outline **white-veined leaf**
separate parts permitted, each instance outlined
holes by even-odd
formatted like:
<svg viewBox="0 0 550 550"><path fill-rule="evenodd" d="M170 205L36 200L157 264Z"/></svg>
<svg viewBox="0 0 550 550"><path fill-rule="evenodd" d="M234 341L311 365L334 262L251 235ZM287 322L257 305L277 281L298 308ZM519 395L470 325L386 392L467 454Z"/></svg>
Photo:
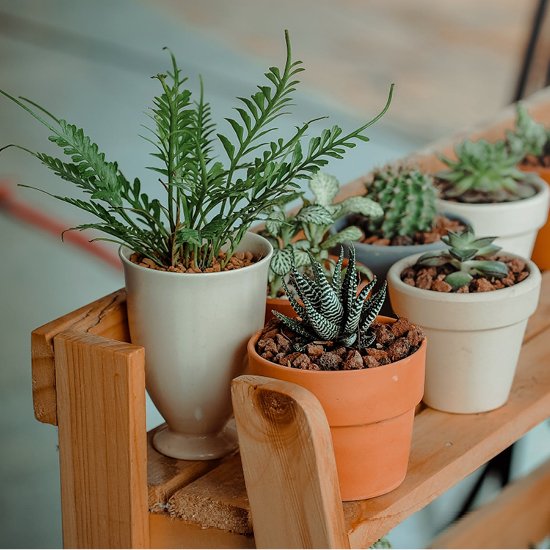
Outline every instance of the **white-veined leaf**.
<svg viewBox="0 0 550 550"><path fill-rule="evenodd" d="M270 263L271 270L275 273L280 276L284 276L290 272L292 267L293 257L293 251L291 247L287 247L287 248L280 250L275 251Z"/></svg>
<svg viewBox="0 0 550 550"><path fill-rule="evenodd" d="M304 223L312 223L318 225L331 225L334 221L332 216L330 212L323 206L316 204L303 207L296 216L297 220Z"/></svg>
<svg viewBox="0 0 550 550"><path fill-rule="evenodd" d="M315 197L315 202L319 205L326 206L332 204L334 198L338 192L340 186L337 178L331 175L318 171L310 177L309 184L310 189Z"/></svg>
<svg viewBox="0 0 550 550"><path fill-rule="evenodd" d="M359 214L371 218L378 218L383 216L383 209L378 203L364 196L352 196L339 203L340 209L341 207L340 215L355 214Z"/></svg>
<svg viewBox="0 0 550 550"><path fill-rule="evenodd" d="M326 250L331 248L339 244L351 241L356 241L362 238L363 234L361 230L357 227L353 226L349 226L337 233L329 236L325 241L321 243L321 248Z"/></svg>

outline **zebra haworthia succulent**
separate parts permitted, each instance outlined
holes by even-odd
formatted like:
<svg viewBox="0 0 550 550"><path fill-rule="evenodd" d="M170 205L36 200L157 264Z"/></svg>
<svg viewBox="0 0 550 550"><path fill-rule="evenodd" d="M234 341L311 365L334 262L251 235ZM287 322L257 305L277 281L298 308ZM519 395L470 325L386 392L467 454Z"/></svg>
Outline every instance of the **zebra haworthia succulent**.
<svg viewBox="0 0 550 550"><path fill-rule="evenodd" d="M294 293L285 284L285 291L298 318L294 319L274 311L274 315L287 327L296 333L304 344L316 341L330 341L350 348L361 349L368 347L374 342L375 336L369 333L369 329L382 307L386 294L386 284L372 297L368 297L376 282L375 278L358 293L359 279L356 266L354 248L350 245L349 262L345 274L342 278L342 268L344 257L342 249L330 283L320 264L311 257L311 267L313 278L300 274L294 265L291 271L290 278Z"/></svg>

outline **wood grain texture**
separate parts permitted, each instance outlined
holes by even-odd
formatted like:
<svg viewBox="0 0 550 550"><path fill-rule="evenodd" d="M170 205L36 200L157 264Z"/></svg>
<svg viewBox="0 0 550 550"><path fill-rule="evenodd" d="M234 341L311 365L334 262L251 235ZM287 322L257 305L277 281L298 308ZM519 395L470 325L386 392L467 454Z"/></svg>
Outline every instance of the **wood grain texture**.
<svg viewBox="0 0 550 550"><path fill-rule="evenodd" d="M346 527L352 547L366 547L404 519L427 504L508 446L550 415L550 348L548 344L550 333L550 272L543 274L541 303L529 323L510 399L507 405L493 412L475 415L453 415L425 408L416 417L411 457L407 476L402 486L389 494L371 500L344 504ZM221 466L174 494L170 500L172 513L205 527L225 528L246 534L251 532L250 510L242 474L239 470L238 458L234 458L232 467Z"/></svg>
<svg viewBox="0 0 550 550"><path fill-rule="evenodd" d="M205 527L212 527L245 535L252 535L252 528L249 503L245 487L241 460L239 455L234 455L209 473L176 492L168 501L168 511L171 516Z"/></svg>
<svg viewBox="0 0 550 550"><path fill-rule="evenodd" d="M431 548L532 548L550 534L550 459L530 474L515 481L504 489L494 500L467 515L448 529L432 542Z"/></svg>
<svg viewBox="0 0 550 550"><path fill-rule="evenodd" d="M152 439L155 432L164 426L164 424L148 432L147 464L148 494L149 512L161 512L166 509L170 498L177 490L189 484L220 464L221 460L197 461L180 460L165 456L158 452L152 445Z"/></svg>
<svg viewBox="0 0 550 550"><path fill-rule="evenodd" d="M257 547L264 548L349 548L349 541L345 531L340 493L329 425L321 405L314 395L300 386L259 376L240 376L232 382L232 399L239 437L240 449L247 491L253 516L254 534Z"/></svg>
<svg viewBox="0 0 550 550"><path fill-rule="evenodd" d="M509 401L505 406L492 412L474 415L454 415L427 408L417 416L414 427L412 451L407 476L403 484L393 492L375 499L343 504L346 522L350 530L350 539L353 547L368 546L408 516L424 507L445 491L514 442L550 415L550 348L548 344L549 334L545 331L532 339L523 346L519 361L518 370Z"/></svg>
<svg viewBox="0 0 550 550"><path fill-rule="evenodd" d="M54 338L61 482L63 537L65 548L142 548L149 546L149 525L147 492L144 348L91 335L73 332L63 332Z"/></svg>
<svg viewBox="0 0 550 550"><path fill-rule="evenodd" d="M166 514L159 514L151 513L149 517L150 521L150 540L151 548L255 548L254 536L250 535L243 535L215 528L204 529L195 524L191 524L180 519L174 518Z"/></svg>
<svg viewBox="0 0 550 550"><path fill-rule="evenodd" d="M32 384L34 412L36 419L45 423L56 425L57 421L55 379L55 370L53 340L56 335L64 331L71 330L98 335L120 341L129 341L125 303L126 295L124 290L120 290L35 329L32 333L31 338Z"/></svg>

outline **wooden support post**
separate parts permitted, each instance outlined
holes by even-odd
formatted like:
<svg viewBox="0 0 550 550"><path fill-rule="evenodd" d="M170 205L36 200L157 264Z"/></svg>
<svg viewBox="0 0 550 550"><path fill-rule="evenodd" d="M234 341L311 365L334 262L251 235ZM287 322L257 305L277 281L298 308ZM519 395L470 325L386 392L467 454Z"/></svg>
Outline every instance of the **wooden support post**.
<svg viewBox="0 0 550 550"><path fill-rule="evenodd" d="M450 527L433 541L431 548L533 548L550 534L550 459L532 473L515 481L504 489L494 500L467 515Z"/></svg>
<svg viewBox="0 0 550 550"><path fill-rule="evenodd" d="M84 333L64 332L54 338L57 399L64 546L74 548L142 548L149 546L149 529L147 479L144 352L143 348Z"/></svg>
<svg viewBox="0 0 550 550"><path fill-rule="evenodd" d="M308 391L296 385L259 376L242 376L233 381L232 390L233 404L238 431L245 481L251 509L256 545L260 548L349 548L349 541L346 533L330 430L323 410L318 400Z"/></svg>

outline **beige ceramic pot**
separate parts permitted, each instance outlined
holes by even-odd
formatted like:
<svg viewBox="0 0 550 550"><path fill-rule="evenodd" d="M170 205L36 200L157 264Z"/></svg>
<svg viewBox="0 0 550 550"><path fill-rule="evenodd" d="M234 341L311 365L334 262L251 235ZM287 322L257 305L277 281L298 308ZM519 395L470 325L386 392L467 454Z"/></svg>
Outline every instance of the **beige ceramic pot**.
<svg viewBox="0 0 550 550"><path fill-rule="evenodd" d="M255 233L247 233L237 250L250 251L262 258L259 262L244 268L220 273L190 274L163 272L141 267L129 261L130 250L122 246L120 254L123 263L126 283L129 325L132 342L145 347L146 357L146 384L150 396L167 423L166 427L156 432L153 441L155 448L163 454L180 459L210 459L223 456L237 447L235 428L227 424L232 412L230 390L231 380L242 373L247 341L251 335L263 326L265 310L265 291L272 248L267 240Z"/></svg>
<svg viewBox="0 0 550 550"><path fill-rule="evenodd" d="M469 221L476 235L483 236L499 236L494 243L510 252L527 258L531 257L538 230L545 224L548 216L550 193L548 186L542 179L536 178L534 182L538 192L533 196L526 199L501 203L479 204L463 203L438 199L438 210L464 219Z"/></svg>
<svg viewBox="0 0 550 550"><path fill-rule="evenodd" d="M400 275L404 269L414 264L420 255L413 255L398 262L388 271L388 285L391 304L397 314L422 327L428 340L424 402L432 408L453 413L477 413L495 409L503 405L508 399L527 322L536 309L540 292L541 276L536 264L526 260L530 274L525 280L511 287L493 291L467 294L444 293L416 288L401 281Z"/></svg>

